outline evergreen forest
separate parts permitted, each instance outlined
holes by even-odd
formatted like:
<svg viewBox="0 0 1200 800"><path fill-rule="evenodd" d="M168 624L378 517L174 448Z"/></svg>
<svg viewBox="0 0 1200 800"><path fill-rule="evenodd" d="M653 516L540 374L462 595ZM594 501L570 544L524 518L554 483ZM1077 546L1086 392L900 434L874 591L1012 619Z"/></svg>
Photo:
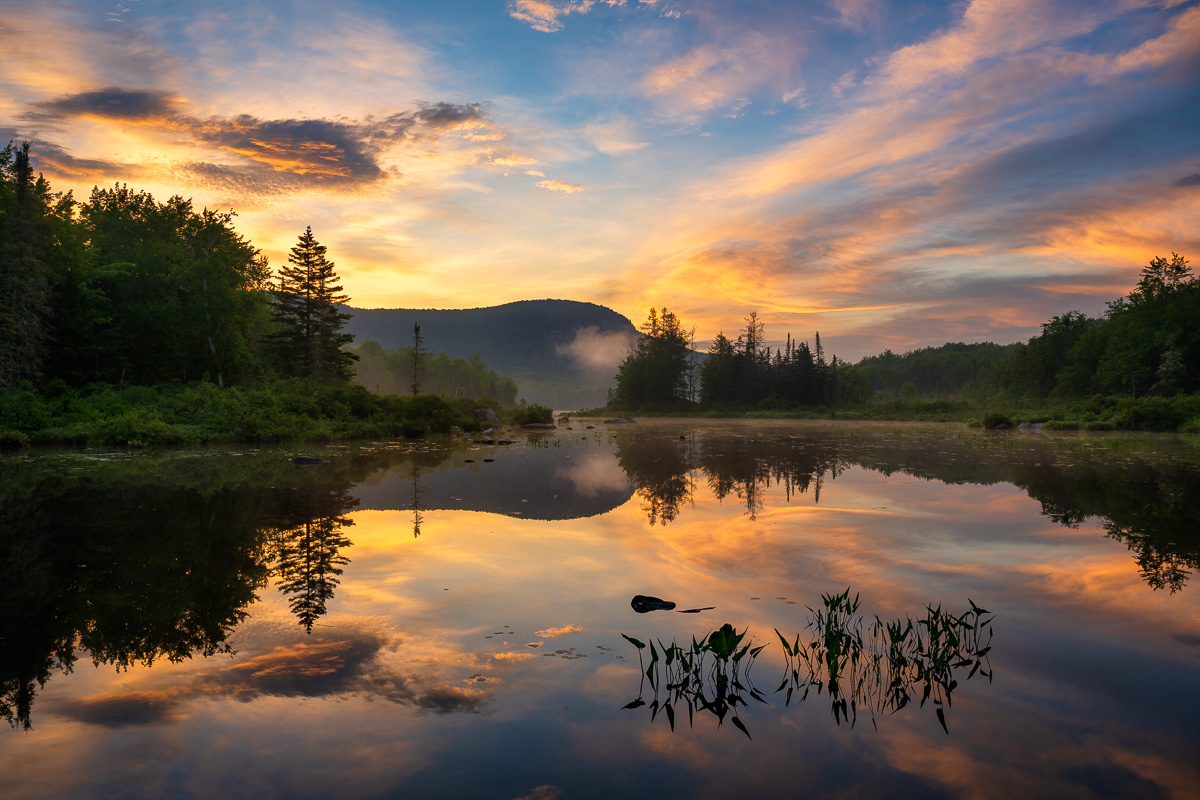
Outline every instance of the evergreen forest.
<svg viewBox="0 0 1200 800"><path fill-rule="evenodd" d="M284 267L273 273L262 253L234 229L235 212L198 208L178 195L163 202L123 184L93 190L84 202L52 188L30 165L30 144L9 144L0 153L0 447L22 446L30 442L138 444L232 440L265 441L401 435L475 427L474 407L512 402L515 389L476 360L465 365L428 358L427 382L413 382L411 395L375 395L353 380L360 355L348 347L354 337L342 330L350 317L335 267L310 227L301 233ZM369 357L365 378L387 393L398 391L381 377L390 368L384 354L367 342L359 349Z"/></svg>
<svg viewBox="0 0 1200 800"><path fill-rule="evenodd" d="M1108 303L1105 313L1094 319L1074 310L1051 318L1029 342L1006 345L953 343L897 354L889 350L851 364L825 351L818 331L810 344L787 335L783 347L768 346L765 327L752 312L734 339L719 332L705 353L695 351L694 337L672 311L651 308L640 340L621 366L607 406L612 411L764 416L838 416L852 418L961 420L988 427L1009 427L1023 422L1044 423L1053 428L1107 430L1119 428L1200 432L1200 282L1182 255L1152 257L1129 294Z"/></svg>

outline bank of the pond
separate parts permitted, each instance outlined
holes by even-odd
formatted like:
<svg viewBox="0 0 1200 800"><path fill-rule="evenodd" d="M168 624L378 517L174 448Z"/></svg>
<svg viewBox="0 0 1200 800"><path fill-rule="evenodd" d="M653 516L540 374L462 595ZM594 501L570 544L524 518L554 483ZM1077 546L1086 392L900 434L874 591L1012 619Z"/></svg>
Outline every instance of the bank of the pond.
<svg viewBox="0 0 1200 800"><path fill-rule="evenodd" d="M1152 396L1133 398L1098 397L1058 404L1035 404L1002 401L982 402L953 399L901 399L885 402L843 407L794 407L717 405L713 406L688 405L629 408L609 406L577 413L589 415L766 419L825 419L929 422L960 422L979 427L998 427L1042 423L1047 429L1108 431L1121 430L1170 432L1200 434L1200 395L1179 395L1174 397Z"/></svg>
<svg viewBox="0 0 1200 800"><path fill-rule="evenodd" d="M295 380L274 382L255 388L236 387L222 388L207 382L193 385L119 386L97 383L81 389L52 384L40 393L27 386L0 391L0 449L12 449L34 444L142 446L236 442L250 443L416 437L453 430L476 431L485 426L477 420L475 410L488 407L513 424L550 421L550 410L535 406L506 410L493 400L434 396L375 395L358 384L316 387Z"/></svg>

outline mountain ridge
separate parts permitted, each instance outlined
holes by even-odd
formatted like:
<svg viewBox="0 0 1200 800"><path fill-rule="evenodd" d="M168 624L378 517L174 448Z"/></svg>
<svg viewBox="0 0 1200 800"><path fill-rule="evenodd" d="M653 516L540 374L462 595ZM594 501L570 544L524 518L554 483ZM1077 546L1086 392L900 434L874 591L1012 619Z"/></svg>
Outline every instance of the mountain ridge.
<svg viewBox="0 0 1200 800"><path fill-rule="evenodd" d="M339 309L352 315L343 330L355 337L356 344L372 339L389 349L413 347L413 324L420 324L424 350L432 354L445 353L452 358L478 355L487 367L518 382L520 398L556 408L573 408L602 405L620 362L639 334L630 319L605 306L591 302L548 298L516 301L492 306L463 309L370 309L343 306Z"/></svg>

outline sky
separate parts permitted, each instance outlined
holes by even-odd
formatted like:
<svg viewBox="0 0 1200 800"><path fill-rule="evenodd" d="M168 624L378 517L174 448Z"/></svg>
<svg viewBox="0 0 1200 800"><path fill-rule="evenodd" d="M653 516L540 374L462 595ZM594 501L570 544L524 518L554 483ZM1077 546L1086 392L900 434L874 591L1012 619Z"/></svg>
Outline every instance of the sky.
<svg viewBox="0 0 1200 800"><path fill-rule="evenodd" d="M1156 255L1200 257L1200 6L1197 0L1055 0L690 2L669 0L490 0L422 2L40 2L0 2L0 137L31 141L36 166L55 187L85 199L93 187L124 183L162 199L181 194L200 206L237 211L236 227L278 267L307 225L325 245L354 307L467 308L549 297L606 304L640 324L650 306L671 308L703 347L719 330L733 336L756 311L771 341L821 334L826 351L852 360L888 348L901 352L946 341L1024 341L1052 316L1076 308L1094 316L1136 283L1141 267Z"/></svg>

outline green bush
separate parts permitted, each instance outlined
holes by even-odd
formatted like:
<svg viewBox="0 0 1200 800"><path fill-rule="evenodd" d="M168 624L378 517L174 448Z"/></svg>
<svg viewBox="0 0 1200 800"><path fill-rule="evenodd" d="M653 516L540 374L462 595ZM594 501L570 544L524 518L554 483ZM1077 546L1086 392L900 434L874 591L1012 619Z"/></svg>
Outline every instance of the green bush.
<svg viewBox="0 0 1200 800"><path fill-rule="evenodd" d="M1014 427L1012 419L1007 415L1002 412L994 411L990 411L985 414L982 421L982 426L987 429L1010 428Z"/></svg>
<svg viewBox="0 0 1200 800"><path fill-rule="evenodd" d="M510 419L513 424L518 426L528 424L542 424L553 423L553 413L552 409L536 404L520 407L513 409L510 415Z"/></svg>
<svg viewBox="0 0 1200 800"><path fill-rule="evenodd" d="M30 440L29 436L20 431L8 429L0 432L0 450L14 450L24 448L29 446Z"/></svg>

